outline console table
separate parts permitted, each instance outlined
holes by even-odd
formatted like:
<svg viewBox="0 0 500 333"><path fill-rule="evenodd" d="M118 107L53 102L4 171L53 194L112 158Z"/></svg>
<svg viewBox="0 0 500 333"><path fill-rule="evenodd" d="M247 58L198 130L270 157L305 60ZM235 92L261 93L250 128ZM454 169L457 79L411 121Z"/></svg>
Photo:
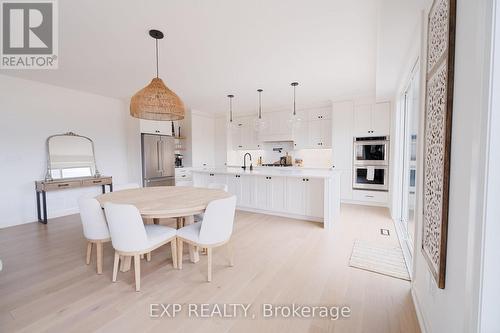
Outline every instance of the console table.
<svg viewBox="0 0 500 333"><path fill-rule="evenodd" d="M113 190L112 177L107 177L102 176L98 177L93 177L77 178L45 181L47 180L36 181L35 186L37 202L37 211L38 221L41 223L47 224L46 192L74 188L93 186L102 186L102 194L106 193L106 186L108 186L111 193ZM42 209L43 211L43 219L42 216ZM42 199L40 201L40 195Z"/></svg>

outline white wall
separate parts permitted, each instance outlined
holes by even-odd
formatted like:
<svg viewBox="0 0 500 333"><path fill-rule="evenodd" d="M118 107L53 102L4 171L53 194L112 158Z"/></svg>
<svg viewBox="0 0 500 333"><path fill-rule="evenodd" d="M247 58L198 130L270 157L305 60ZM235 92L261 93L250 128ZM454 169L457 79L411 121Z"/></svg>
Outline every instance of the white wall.
<svg viewBox="0 0 500 333"><path fill-rule="evenodd" d="M36 217L36 199L34 189L34 181L44 179L46 166L45 140L49 135L71 131L94 139L97 164L102 175L113 176L115 183L128 182L130 176L136 181L137 171L132 170L130 175L128 170L127 131L128 105L119 100L35 82L0 75L0 173L2 177L2 184L0 192L0 228L35 221ZM85 191L99 193L100 187L50 192L47 194L49 218L77 212L76 198Z"/></svg>
<svg viewBox="0 0 500 333"><path fill-rule="evenodd" d="M497 204L500 197L500 157L500 2L496 1L495 43L493 57L493 67L494 71L493 82L491 92L493 93L490 111L490 117L491 125L489 129L489 155L487 169L487 192L485 206L485 224L483 232L484 242L483 252L481 298L480 302L481 310L479 324L481 333L500 332L500 317L498 314L500 306L500 265L498 265L500 254L500 205Z"/></svg>
<svg viewBox="0 0 500 333"><path fill-rule="evenodd" d="M431 333L450 332L475 332L477 325L477 278L479 271L480 243L477 238L481 233L482 192L484 171L484 156L485 117L487 113L486 93L488 85L488 78L485 72L485 63L489 54L489 19L491 0L479 0L473 1L457 0L456 55L454 105L452 131L448 235L446 274L446 288L442 290L437 288L420 250L422 222L422 213L418 215L417 235L415 244L413 292L415 302L422 320L423 330ZM418 200L417 213L422 211L422 197L420 192ZM420 181L419 185L421 190L422 168L417 176ZM419 157L422 161L422 149L420 145ZM419 133L422 133L422 120Z"/></svg>
<svg viewBox="0 0 500 333"><path fill-rule="evenodd" d="M214 154L215 154L214 159L215 166L225 166L227 162L227 152L228 142L226 133L227 129L227 118L223 115L217 115L215 119L215 123Z"/></svg>
<svg viewBox="0 0 500 333"><path fill-rule="evenodd" d="M205 113L195 110L191 110L191 153L192 167L215 166L215 115L210 113Z"/></svg>

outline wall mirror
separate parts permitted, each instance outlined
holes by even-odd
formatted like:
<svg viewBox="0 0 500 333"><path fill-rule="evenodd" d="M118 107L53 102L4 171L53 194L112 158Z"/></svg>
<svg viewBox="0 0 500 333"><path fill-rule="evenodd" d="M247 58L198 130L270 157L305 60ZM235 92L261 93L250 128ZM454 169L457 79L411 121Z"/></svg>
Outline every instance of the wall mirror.
<svg viewBox="0 0 500 333"><path fill-rule="evenodd" d="M90 138L70 132L69 133L53 135L47 138L46 142L47 158L47 170L45 180L51 180L88 177L99 177L100 175L95 162L94 146L93 142Z"/></svg>

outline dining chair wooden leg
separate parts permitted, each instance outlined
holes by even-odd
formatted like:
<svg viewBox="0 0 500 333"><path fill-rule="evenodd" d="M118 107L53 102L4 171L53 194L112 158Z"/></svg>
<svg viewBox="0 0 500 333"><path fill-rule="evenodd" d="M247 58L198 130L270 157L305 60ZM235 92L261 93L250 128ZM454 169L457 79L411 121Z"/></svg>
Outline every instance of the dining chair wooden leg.
<svg viewBox="0 0 500 333"><path fill-rule="evenodd" d="M190 259L191 262L193 263L197 263L199 260L199 256L198 247L191 244L188 244ZM190 225L194 223L194 216L190 215L192 216L185 216L184 219L184 225Z"/></svg>
<svg viewBox="0 0 500 333"><path fill-rule="evenodd" d="M91 260L92 244L89 240L87 243L86 260L86 264L89 265Z"/></svg>
<svg viewBox="0 0 500 333"><path fill-rule="evenodd" d="M183 250L183 242L181 239L177 238L177 263L178 269L182 269Z"/></svg>
<svg viewBox="0 0 500 333"><path fill-rule="evenodd" d="M226 246L227 248L228 255L229 259L229 264L231 267L234 266L234 252L233 245L231 241L229 241Z"/></svg>
<svg viewBox="0 0 500 333"><path fill-rule="evenodd" d="M102 269L103 251L103 244L101 241L97 241L96 245L97 267L97 274L102 274Z"/></svg>
<svg viewBox="0 0 500 333"><path fill-rule="evenodd" d="M121 257L115 250L114 261L113 270L113 274L112 281L115 282L116 282L118 270L120 258Z"/></svg>
<svg viewBox="0 0 500 333"><path fill-rule="evenodd" d="M137 253L135 256L134 254L134 263L135 281L135 287L137 292L140 291L140 257Z"/></svg>
<svg viewBox="0 0 500 333"><path fill-rule="evenodd" d="M126 272L130 270L131 266L131 261L132 257L130 256L125 256L120 269L122 273L123 272Z"/></svg>
<svg viewBox="0 0 500 333"><path fill-rule="evenodd" d="M210 282L211 282L212 278L212 248L207 248L207 256L208 268L207 281Z"/></svg>
<svg viewBox="0 0 500 333"><path fill-rule="evenodd" d="M177 265L178 260L177 249L177 241L178 240L174 239L170 242L171 244L171 252L173 264L174 269L177 269L178 267L178 263Z"/></svg>
<svg viewBox="0 0 500 333"><path fill-rule="evenodd" d="M151 252L148 252L146 255L146 259L149 263L151 260Z"/></svg>

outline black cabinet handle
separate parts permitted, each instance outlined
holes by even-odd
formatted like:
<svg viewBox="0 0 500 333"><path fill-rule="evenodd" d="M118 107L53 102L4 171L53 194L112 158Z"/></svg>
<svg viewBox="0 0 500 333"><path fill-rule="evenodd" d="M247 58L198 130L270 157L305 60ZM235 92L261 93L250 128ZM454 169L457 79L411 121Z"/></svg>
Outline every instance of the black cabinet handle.
<svg viewBox="0 0 500 333"><path fill-rule="evenodd" d="M69 184L58 184L58 187L64 187L69 186Z"/></svg>

